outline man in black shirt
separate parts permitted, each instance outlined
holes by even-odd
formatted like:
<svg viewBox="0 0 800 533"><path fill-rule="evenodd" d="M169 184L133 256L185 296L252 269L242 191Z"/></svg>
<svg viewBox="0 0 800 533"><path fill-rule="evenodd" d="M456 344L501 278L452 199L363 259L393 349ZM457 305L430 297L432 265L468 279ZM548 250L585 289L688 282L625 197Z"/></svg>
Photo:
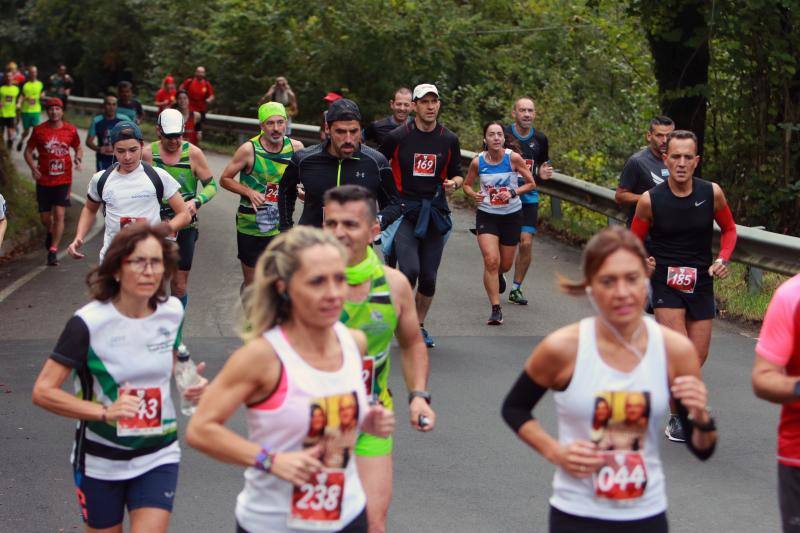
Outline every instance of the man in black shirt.
<svg viewBox="0 0 800 533"><path fill-rule="evenodd" d="M399 126L411 120L410 115L412 107L412 95L411 90L405 87L396 89L393 99L389 101L389 105L392 111L392 115L371 123L365 130L365 140L373 142L378 146L382 144L384 139L388 134Z"/></svg>
<svg viewBox="0 0 800 533"><path fill-rule="evenodd" d="M398 267L417 290L415 301L423 337L428 347L432 347L436 344L423 325L435 292L436 278L447 234L453 228L445 193L461 186L464 179L461 173L459 140L455 134L437 122L441 102L437 88L431 84L422 84L415 87L412 97L414 103L415 119L395 129L386 136L379 150L391 161L392 169L403 208L403 219L397 228L393 243L398 261ZM384 226L391 221L384 220Z"/></svg>
<svg viewBox="0 0 800 533"><path fill-rule="evenodd" d="M397 197L392 171L385 157L379 152L361 143L361 116L358 106L350 99L339 99L332 103L328 111L326 128L327 138L325 142L295 152L281 179L278 201L280 221L280 230L284 231L292 227L298 184L302 184L305 191L304 208L299 223L322 228L323 216L323 196L328 189L347 184L360 185L375 193L381 209L394 204Z"/></svg>
<svg viewBox="0 0 800 533"><path fill-rule="evenodd" d="M669 174L662 155L666 152L666 138L674 129L674 122L668 116L657 116L650 121L649 129L646 134L647 146L630 157L623 168L620 178L620 183L615 194L615 201L627 212L627 227L630 229L637 202L643 193L666 180Z"/></svg>

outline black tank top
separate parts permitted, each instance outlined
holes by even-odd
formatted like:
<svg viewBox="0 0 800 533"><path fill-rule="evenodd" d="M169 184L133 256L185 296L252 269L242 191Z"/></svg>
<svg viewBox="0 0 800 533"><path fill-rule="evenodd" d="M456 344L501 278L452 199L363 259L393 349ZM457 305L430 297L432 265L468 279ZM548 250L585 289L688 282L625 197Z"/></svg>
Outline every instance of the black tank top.
<svg viewBox="0 0 800 533"><path fill-rule="evenodd" d="M665 181L650 190L653 218L653 222L650 232L651 241L648 249L655 259L658 267L679 266L695 267L701 272L707 270L712 261L712 247L714 212L713 186L710 182L693 177L691 194L685 197L675 196L669 187L669 182Z"/></svg>

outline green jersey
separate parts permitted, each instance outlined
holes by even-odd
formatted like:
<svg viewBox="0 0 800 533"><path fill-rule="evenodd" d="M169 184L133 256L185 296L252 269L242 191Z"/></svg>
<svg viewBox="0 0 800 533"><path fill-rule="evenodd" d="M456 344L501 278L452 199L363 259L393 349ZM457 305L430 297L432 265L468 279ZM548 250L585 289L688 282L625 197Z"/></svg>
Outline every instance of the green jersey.
<svg viewBox="0 0 800 533"><path fill-rule="evenodd" d="M24 113L41 113L42 109L40 100L44 87L42 82L38 80L34 81L29 81L24 84L22 89L23 99L21 106L21 111Z"/></svg>
<svg viewBox="0 0 800 533"><path fill-rule="evenodd" d="M243 185L265 195L265 202L255 211L247 196L241 196L236 219L237 231L243 234L262 237L272 236L279 233L278 190L282 176L294 153L291 140L284 136L284 143L280 152L276 153L268 152L262 145L260 141L261 134L250 139L254 150L254 160L251 172L247 173L243 170L240 174L239 182Z"/></svg>
<svg viewBox="0 0 800 533"><path fill-rule="evenodd" d="M14 85L2 85L0 88L0 116L3 118L15 118L17 114L17 100L20 90L18 86Z"/></svg>
<svg viewBox="0 0 800 533"><path fill-rule="evenodd" d="M160 144L157 140L151 144L153 159L153 166L164 169L180 184L180 192L185 202L195 201L198 207L211 199L216 193L216 184L212 177L209 184L204 186L200 194L197 193L198 180L191 169L190 158L190 142L183 142L179 161L173 165L166 164L160 156ZM162 218L170 219L176 215L168 203L169 198L164 198L162 208ZM195 217L188 227L196 227L197 221Z"/></svg>

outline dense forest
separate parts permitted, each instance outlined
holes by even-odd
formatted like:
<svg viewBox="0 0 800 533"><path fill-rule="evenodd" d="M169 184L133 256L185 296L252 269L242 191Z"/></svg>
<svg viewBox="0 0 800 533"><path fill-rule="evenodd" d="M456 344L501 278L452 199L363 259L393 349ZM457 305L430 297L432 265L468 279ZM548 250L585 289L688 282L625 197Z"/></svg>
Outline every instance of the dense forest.
<svg viewBox="0 0 800 533"><path fill-rule="evenodd" d="M214 112L253 115L258 100L277 75L286 75L300 102L300 122L318 122L322 94L335 89L359 102L366 117L384 115L394 87L425 82L437 83L443 96L443 121L460 135L463 147L477 148L483 121L508 118L513 98L528 93L537 103L537 126L550 137L553 164L568 174L613 187L625 158L644 143L646 124L653 115L664 112L673 116L679 127L694 129L702 138L702 176L723 184L740 224L765 226L774 231L799 234L800 196L800 0L487 0L480 2L446 0L320 0L311 3L286 0L115 0L10 0L0 23L0 59L39 64L41 73L52 73L58 61L66 62L77 83L76 94L98 96L124 78L134 82L141 100L148 104L164 75L187 76L202 63L217 91Z"/></svg>

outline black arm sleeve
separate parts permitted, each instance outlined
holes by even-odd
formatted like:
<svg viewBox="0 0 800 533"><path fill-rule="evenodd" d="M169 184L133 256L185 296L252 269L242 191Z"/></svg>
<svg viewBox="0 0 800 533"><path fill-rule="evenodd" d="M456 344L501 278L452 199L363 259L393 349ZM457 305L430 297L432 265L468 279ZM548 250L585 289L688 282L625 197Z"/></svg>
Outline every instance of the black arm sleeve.
<svg viewBox="0 0 800 533"><path fill-rule="evenodd" d="M542 133L542 149L541 160L539 163L539 165L550 160L549 149L549 141L547 137Z"/></svg>
<svg viewBox="0 0 800 533"><path fill-rule="evenodd" d="M391 204L399 202L399 198L394 179L394 175L390 166L386 160L379 161L379 175L381 183L381 188L379 192L378 199L380 209L384 209Z"/></svg>
<svg viewBox="0 0 800 533"><path fill-rule="evenodd" d="M705 461L713 455L716 445L716 441L709 449L697 449L692 442L692 436L695 430L694 426L688 417L688 411L679 400L675 400L679 417L686 437L686 444L692 454L702 461Z"/></svg>
<svg viewBox="0 0 800 533"><path fill-rule="evenodd" d="M299 181L299 158L295 153L287 166L280 181L278 198L279 220L279 227L280 231L285 231L289 229L293 226L293 216L297 194L297 185Z"/></svg>
<svg viewBox="0 0 800 533"><path fill-rule="evenodd" d="M515 433L527 422L534 419L532 411L535 406L548 390L535 383L523 369L523 371L507 395L502 406L501 413L504 420Z"/></svg>
<svg viewBox="0 0 800 533"><path fill-rule="evenodd" d="M450 161L448 162L447 175L448 178L452 178L456 176L463 176L461 166L460 144L459 140L456 136L452 143L450 157Z"/></svg>
<svg viewBox="0 0 800 533"><path fill-rule="evenodd" d="M390 162L394 154L397 143L395 136L390 133L384 137L384 139L378 149L384 156Z"/></svg>
<svg viewBox="0 0 800 533"><path fill-rule="evenodd" d="M76 315L68 321L57 342L50 356L51 359L63 365L73 369L80 369L85 365L88 357L89 344L90 340L89 331L85 321Z"/></svg>

